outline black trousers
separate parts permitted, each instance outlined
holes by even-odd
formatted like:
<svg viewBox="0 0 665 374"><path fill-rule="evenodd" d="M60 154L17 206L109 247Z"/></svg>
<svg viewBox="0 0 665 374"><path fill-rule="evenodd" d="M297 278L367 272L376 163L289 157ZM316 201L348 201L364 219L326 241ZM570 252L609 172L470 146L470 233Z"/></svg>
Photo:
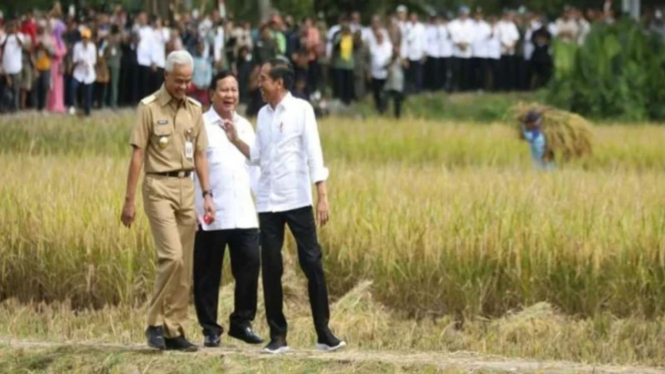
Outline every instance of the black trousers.
<svg viewBox="0 0 665 374"><path fill-rule="evenodd" d="M471 89L473 80L472 60L469 58L459 58L455 57L452 61L453 67L453 90L458 91L466 91Z"/></svg>
<svg viewBox="0 0 665 374"><path fill-rule="evenodd" d="M296 240L299 264L308 280L308 294L316 332L319 337L323 336L328 330L329 316L328 293L322 263L322 252L318 241L312 206L283 212L269 213L259 213L261 245L261 259L262 277L267 321L270 328L270 339L281 338L286 338L288 328L286 319L283 313L283 292L281 279L283 272L282 248L285 234L285 226L288 226Z"/></svg>
<svg viewBox="0 0 665 374"><path fill-rule="evenodd" d="M409 60L409 64L408 68L406 72L406 90L408 94L418 94L422 92L423 86L423 65L422 61L418 60Z"/></svg>
<svg viewBox="0 0 665 374"><path fill-rule="evenodd" d="M373 95L375 106L379 114L385 113L387 104L385 95L384 86L386 82L386 79L379 79L373 78L371 83Z"/></svg>
<svg viewBox="0 0 665 374"><path fill-rule="evenodd" d="M395 118L400 118L401 116L401 111L402 103L404 98L404 94L402 92L393 90L388 90L387 93L388 99L387 97L386 104L389 99L393 99L393 106L394 114Z"/></svg>
<svg viewBox="0 0 665 374"><path fill-rule="evenodd" d="M333 83L339 95L339 97L344 104L349 105L353 99L354 95L354 79L353 70L347 69L334 69L334 81Z"/></svg>
<svg viewBox="0 0 665 374"><path fill-rule="evenodd" d="M235 279L234 310L230 316L230 329L250 327L256 315L258 279L260 266L259 235L258 229L242 229L203 231L200 227L195 236L193 277L194 281L194 299L198 320L203 329L203 335L222 334L223 328L217 323L219 291L222 274L224 252L227 244L230 250L231 270Z"/></svg>
<svg viewBox="0 0 665 374"><path fill-rule="evenodd" d="M452 91L451 85L452 87L451 78L451 72L452 58L450 57L439 58L439 69L441 76L439 83L439 88L445 90L448 92Z"/></svg>
<svg viewBox="0 0 665 374"><path fill-rule="evenodd" d="M441 86L442 75L441 62L442 59L437 58L428 56L425 63L425 72L424 85L429 91L433 91L438 90Z"/></svg>
<svg viewBox="0 0 665 374"><path fill-rule="evenodd" d="M500 89L505 91L509 91L516 90L519 86L517 71L518 67L517 66L518 61L517 56L509 55L502 55L500 62Z"/></svg>

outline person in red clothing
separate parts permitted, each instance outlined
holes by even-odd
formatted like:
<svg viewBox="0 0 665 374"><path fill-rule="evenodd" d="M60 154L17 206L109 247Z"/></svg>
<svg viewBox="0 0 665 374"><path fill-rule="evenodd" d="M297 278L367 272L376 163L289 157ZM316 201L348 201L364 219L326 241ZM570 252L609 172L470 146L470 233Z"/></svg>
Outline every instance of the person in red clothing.
<svg viewBox="0 0 665 374"><path fill-rule="evenodd" d="M37 24L33 13L34 12L30 11L26 13L24 21L21 28L21 32L25 35L30 37L31 41L31 45L35 45L36 41L37 33Z"/></svg>

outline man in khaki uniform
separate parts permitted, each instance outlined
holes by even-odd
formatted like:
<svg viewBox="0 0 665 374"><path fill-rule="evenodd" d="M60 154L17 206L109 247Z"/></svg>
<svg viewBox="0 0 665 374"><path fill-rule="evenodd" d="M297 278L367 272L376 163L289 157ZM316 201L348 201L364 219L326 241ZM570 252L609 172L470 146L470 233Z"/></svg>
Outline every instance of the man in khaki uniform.
<svg viewBox="0 0 665 374"><path fill-rule="evenodd" d="M189 302L194 239L197 223L194 201L194 185L190 174L195 169L201 183L207 222L213 222L215 212L209 185L206 154L207 140L200 104L185 95L193 74L193 64L191 55L185 51L175 51L167 57L164 85L155 93L143 99L138 108L138 118L131 135L130 142L133 152L129 169L125 202L121 219L125 227L130 227L135 217L135 192L142 164L146 164L143 188L144 210L149 220L158 255L158 265L154 291L148 310L146 337L149 345L154 348L188 351L196 351L197 347L185 339L182 324L186 317Z"/></svg>

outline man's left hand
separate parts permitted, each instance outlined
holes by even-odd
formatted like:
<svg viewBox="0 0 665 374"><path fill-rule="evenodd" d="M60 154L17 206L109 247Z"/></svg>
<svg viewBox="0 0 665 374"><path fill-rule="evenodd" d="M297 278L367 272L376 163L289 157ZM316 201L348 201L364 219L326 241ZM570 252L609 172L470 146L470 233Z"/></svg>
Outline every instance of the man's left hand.
<svg viewBox="0 0 665 374"><path fill-rule="evenodd" d="M316 218L316 223L318 227L323 227L328 223L329 219L329 207L328 203L327 198L320 198L317 203Z"/></svg>
<svg viewBox="0 0 665 374"><path fill-rule="evenodd" d="M207 194L204 200L204 213L210 217L210 223L214 222L216 213L214 204L213 203L212 198L208 195Z"/></svg>

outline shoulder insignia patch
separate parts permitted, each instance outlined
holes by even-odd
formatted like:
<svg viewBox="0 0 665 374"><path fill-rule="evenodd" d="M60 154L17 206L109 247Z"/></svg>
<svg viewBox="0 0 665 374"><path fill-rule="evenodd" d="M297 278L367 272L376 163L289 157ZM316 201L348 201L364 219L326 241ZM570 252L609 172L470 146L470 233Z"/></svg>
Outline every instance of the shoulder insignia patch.
<svg viewBox="0 0 665 374"><path fill-rule="evenodd" d="M153 94L153 95L148 96L141 100L140 102L145 105L149 104L153 102L157 99L157 96Z"/></svg>
<svg viewBox="0 0 665 374"><path fill-rule="evenodd" d="M202 106L200 102L190 97L187 97L188 101L192 104L193 104L198 107L200 108Z"/></svg>

